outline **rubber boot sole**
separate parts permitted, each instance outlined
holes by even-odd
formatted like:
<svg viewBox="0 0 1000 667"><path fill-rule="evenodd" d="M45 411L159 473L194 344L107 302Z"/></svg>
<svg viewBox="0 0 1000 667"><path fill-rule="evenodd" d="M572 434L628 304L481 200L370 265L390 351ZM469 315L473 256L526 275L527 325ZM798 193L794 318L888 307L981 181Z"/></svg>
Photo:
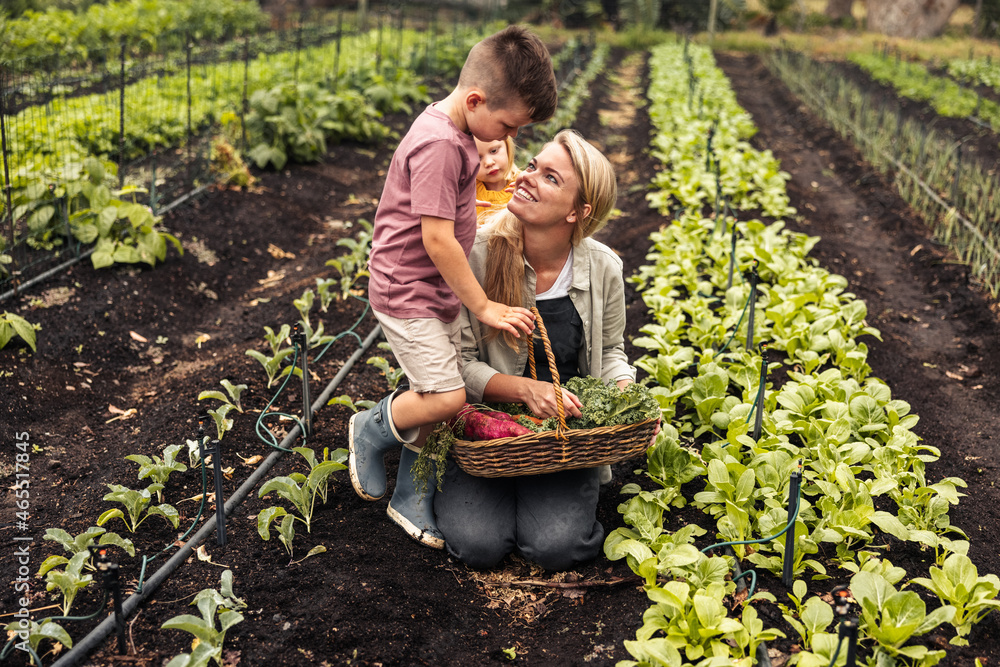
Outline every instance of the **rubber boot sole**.
<svg viewBox="0 0 1000 667"><path fill-rule="evenodd" d="M352 485L357 495L366 500L371 501L378 500L384 496L384 493L378 496L373 496L366 492L360 482L357 468L357 464L355 448L355 421L361 414L356 412L349 420L349 473Z"/></svg>
<svg viewBox="0 0 1000 667"><path fill-rule="evenodd" d="M413 539L428 547L435 549L444 549L445 544L444 539L432 535L416 526L390 505L387 509L387 515L397 524Z"/></svg>

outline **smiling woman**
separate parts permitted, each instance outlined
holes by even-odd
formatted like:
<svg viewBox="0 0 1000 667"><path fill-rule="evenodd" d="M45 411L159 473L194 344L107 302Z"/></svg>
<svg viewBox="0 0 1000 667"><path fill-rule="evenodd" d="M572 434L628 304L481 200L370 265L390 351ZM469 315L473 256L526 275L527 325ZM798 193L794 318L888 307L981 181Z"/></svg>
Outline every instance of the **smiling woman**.
<svg viewBox="0 0 1000 667"><path fill-rule="evenodd" d="M634 381L635 373L624 352L625 304L621 261L607 246L589 238L605 224L618 194L614 172L606 158L575 131L563 130L527 166L517 180L508 208L479 230L469 264L491 299L513 306L537 307L547 327L560 378L593 376L622 387ZM570 568L599 555L605 532L595 516L602 470L595 468L509 478L482 478L469 475L450 460L441 491L434 497L435 514L450 554L475 567L492 567L514 550L550 571ZM537 339L531 351L517 339L484 325L462 309L463 378L469 402L520 402L540 418L555 416L558 402L541 341ZM580 417L579 397L564 389L562 399L568 413ZM525 375L529 353L535 356L538 378Z"/></svg>

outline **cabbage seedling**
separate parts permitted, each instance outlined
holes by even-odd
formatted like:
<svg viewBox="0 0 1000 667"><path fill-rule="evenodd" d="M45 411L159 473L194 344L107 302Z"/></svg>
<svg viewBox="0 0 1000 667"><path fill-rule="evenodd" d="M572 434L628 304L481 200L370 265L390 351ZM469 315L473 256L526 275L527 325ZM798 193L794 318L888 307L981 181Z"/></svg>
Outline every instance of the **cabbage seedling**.
<svg viewBox="0 0 1000 667"><path fill-rule="evenodd" d="M157 494L158 502L163 503L162 489L167 482L171 473L187 471L187 466L180 462L175 460L177 454L181 449L181 445L169 445L163 451L163 459L155 455L151 458L143 455L127 455L126 459L140 464L138 475L139 480L149 478L160 485Z"/></svg>
<svg viewBox="0 0 1000 667"><path fill-rule="evenodd" d="M46 590L51 591L58 589L62 594L63 600L60 606L64 616L68 616L74 600L77 593L91 584L93 580L92 574L82 575L81 571L90 556L90 552L79 552L70 559L63 570L51 569L46 574Z"/></svg>
<svg viewBox="0 0 1000 667"><path fill-rule="evenodd" d="M133 557L135 556L135 549L131 540L121 538L118 534L111 532L99 527L91 527L74 538L65 530L58 528L48 528L42 539L56 542L73 556L81 552L90 554L90 546L105 546L109 545L119 547ZM41 577L54 567L68 564L70 559L60 555L52 555L44 560L37 574ZM90 558L84 566L91 570L95 569Z"/></svg>
<svg viewBox="0 0 1000 667"><path fill-rule="evenodd" d="M246 384L233 385L228 379L224 379L219 382L226 390L228 396L216 390L206 391L201 392L198 396L199 401L210 398L214 398L223 402L223 404L230 404L242 414L243 410L240 401L241 393L248 388Z"/></svg>
<svg viewBox="0 0 1000 667"><path fill-rule="evenodd" d="M294 348L285 348L276 352L270 357L256 350L250 349L246 350L246 355L250 356L259 362L263 367L268 378L268 387L271 387L277 377L286 375L290 370L290 366L282 370L282 365L286 358L294 353ZM297 368L294 371L297 376L301 376L301 370Z"/></svg>
<svg viewBox="0 0 1000 667"><path fill-rule="evenodd" d="M40 624L34 621L29 621L27 632L22 628L19 621L14 621L8 624L5 629L8 636L13 636L27 642L32 652L37 652L39 646L42 641L47 639L53 642L57 642L70 649L74 643L66 630L53 621L46 620ZM15 645L20 649L21 644Z"/></svg>
<svg viewBox="0 0 1000 667"><path fill-rule="evenodd" d="M179 515L176 509L171 505L164 503L151 507L151 493L160 491L164 485L155 483L140 491L129 489L123 486L115 484L107 484L111 491L102 498L107 501L123 503L128 514L127 518L121 509L115 508L106 511L98 518L97 525L101 526L115 518L121 518L130 531L134 533L140 524L153 515L160 515L176 529L179 523Z"/></svg>
<svg viewBox="0 0 1000 667"><path fill-rule="evenodd" d="M191 604L195 604L202 616L183 614L167 620L160 628L182 630L195 636L197 642L191 654L181 654L170 660L166 667L205 667L212 659L219 665L223 664L223 645L227 630L244 620L243 615L235 610L247 607L246 603L232 594L232 571L227 569L222 573L220 589L205 589L199 592Z"/></svg>
<svg viewBox="0 0 1000 667"><path fill-rule="evenodd" d="M294 535L293 520L300 520L306 525L307 532L311 532L311 521L317 496L325 495L328 476L336 471L347 468L344 464L336 461L323 461L314 466L308 476L298 473L274 478L265 483L260 490L258 496L262 497L273 491L286 500L290 501L300 516L289 514L283 507L277 506L267 508L258 515L258 532L264 540L270 540L270 525L275 519L283 518L279 529L279 537L291 556Z"/></svg>

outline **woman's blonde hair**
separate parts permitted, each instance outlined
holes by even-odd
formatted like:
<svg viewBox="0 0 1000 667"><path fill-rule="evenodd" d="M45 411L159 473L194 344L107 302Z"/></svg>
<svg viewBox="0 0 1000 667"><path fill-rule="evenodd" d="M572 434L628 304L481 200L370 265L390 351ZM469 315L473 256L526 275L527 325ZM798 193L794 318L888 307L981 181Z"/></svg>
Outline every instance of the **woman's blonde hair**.
<svg viewBox="0 0 1000 667"><path fill-rule="evenodd" d="M613 167L604 155L574 130L561 130L551 142L563 147L569 154L578 183L574 204L578 220L573 230L571 242L574 246L599 231L606 223L617 199L617 185ZM524 294L523 230L521 221L505 208L492 219L493 229L488 245L484 290L490 299L511 306L523 306L531 296ZM505 340L516 349L518 339L505 333ZM495 338L500 332L494 329L487 332L487 339ZM584 205L590 205L590 212L584 216Z"/></svg>

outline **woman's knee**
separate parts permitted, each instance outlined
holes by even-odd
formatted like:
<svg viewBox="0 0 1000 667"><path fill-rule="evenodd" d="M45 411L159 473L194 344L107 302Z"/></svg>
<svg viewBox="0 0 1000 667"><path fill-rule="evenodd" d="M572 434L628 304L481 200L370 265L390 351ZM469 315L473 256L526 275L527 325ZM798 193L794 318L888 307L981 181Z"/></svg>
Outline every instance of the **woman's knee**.
<svg viewBox="0 0 1000 667"><path fill-rule="evenodd" d="M547 530L528 535L519 533L519 550L524 557L549 571L566 570L593 559L599 555L603 544L604 532L602 525L594 520L590 526L571 525L552 526Z"/></svg>
<svg viewBox="0 0 1000 667"><path fill-rule="evenodd" d="M445 533L447 551L454 557L473 568L484 569L495 567L507 555L514 550L514 539L496 533L484 532L474 532L456 531L452 530Z"/></svg>

